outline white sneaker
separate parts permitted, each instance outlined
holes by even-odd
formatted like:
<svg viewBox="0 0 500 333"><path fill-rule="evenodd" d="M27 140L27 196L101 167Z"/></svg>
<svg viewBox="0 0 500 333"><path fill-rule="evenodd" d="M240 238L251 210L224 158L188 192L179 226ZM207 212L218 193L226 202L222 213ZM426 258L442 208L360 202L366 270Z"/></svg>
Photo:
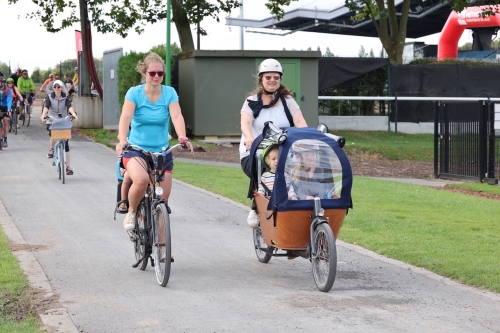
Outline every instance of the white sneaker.
<svg viewBox="0 0 500 333"><path fill-rule="evenodd" d="M130 231L134 229L135 227L135 220L136 214L132 212L128 212L125 217L123 223L124 228L126 231Z"/></svg>
<svg viewBox="0 0 500 333"><path fill-rule="evenodd" d="M252 228L256 228L259 224L259 216L255 210L251 210L247 218L247 224Z"/></svg>

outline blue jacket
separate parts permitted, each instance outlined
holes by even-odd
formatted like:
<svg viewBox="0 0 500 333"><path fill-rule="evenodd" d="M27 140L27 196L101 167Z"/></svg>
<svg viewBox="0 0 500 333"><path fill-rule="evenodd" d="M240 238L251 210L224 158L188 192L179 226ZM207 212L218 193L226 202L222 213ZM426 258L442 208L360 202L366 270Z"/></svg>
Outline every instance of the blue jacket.
<svg viewBox="0 0 500 333"><path fill-rule="evenodd" d="M6 87L5 88L4 90L0 90L0 106L5 107L7 107L7 110L11 110L12 106L12 94L11 89L10 89Z"/></svg>

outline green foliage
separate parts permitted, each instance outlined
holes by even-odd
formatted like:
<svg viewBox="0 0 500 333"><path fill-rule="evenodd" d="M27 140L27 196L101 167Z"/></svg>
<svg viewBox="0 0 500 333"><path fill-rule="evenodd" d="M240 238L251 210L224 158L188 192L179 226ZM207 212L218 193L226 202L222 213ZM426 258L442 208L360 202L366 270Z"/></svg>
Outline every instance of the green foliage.
<svg viewBox="0 0 500 333"><path fill-rule="evenodd" d="M341 84L335 87L319 92L319 96L387 96L387 82L388 76L387 71L387 67L383 67L352 80ZM324 115L386 115L386 101L344 101L334 100L330 101L324 100L319 100L318 103L319 114Z"/></svg>
<svg viewBox="0 0 500 333"><path fill-rule="evenodd" d="M119 61L118 76L118 90L120 105L120 109L123 104L124 98L127 91L132 87L140 83L142 79L141 75L135 70L138 61L142 59L151 52L154 52L164 59L166 58L166 51L165 44L161 44L151 48L148 52L137 52L133 51L121 57ZM180 49L176 43L171 44L171 55L180 53ZM170 62L172 70L174 67L175 59L171 56Z"/></svg>
<svg viewBox="0 0 500 333"><path fill-rule="evenodd" d="M166 1L162 0L123 1L119 0L95 0L86 2L87 14L92 19L92 24L100 33L115 33L125 38L131 28L140 35L144 30L144 26L158 22L166 19ZM38 10L27 14L28 18L40 20L43 26L50 32L54 33L71 26L75 23L80 22L80 13L77 6L77 2L72 1L50 0L30 0L37 6ZM175 0L180 2L186 13L190 24L197 24L207 17L211 17L219 21L219 12L230 13L232 9L240 7L239 0L217 0L217 5L205 0ZM20 0L8 0L8 4L15 4ZM200 33L206 36L206 31L200 27Z"/></svg>
<svg viewBox="0 0 500 333"><path fill-rule="evenodd" d="M0 72L2 72L6 78L10 76L11 75L11 71L9 70L9 66L6 64L2 62L0 62Z"/></svg>

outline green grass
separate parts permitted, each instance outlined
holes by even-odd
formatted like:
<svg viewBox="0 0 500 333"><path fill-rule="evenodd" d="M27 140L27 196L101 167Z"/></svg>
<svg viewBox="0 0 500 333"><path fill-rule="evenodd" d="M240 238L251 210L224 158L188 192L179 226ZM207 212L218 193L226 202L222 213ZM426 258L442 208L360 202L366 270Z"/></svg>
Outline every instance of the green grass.
<svg viewBox="0 0 500 333"><path fill-rule="evenodd" d="M500 293L500 225L497 221L498 217L498 201L438 190L421 186L359 177L355 177L352 195L354 203L354 209L350 211L344 222L339 238L347 242L357 244L386 256L428 269L438 274L443 275L470 285L487 288ZM246 198L248 187L248 179L240 169L217 167L177 162L174 173L175 178L224 196L249 206L251 201Z"/></svg>
<svg viewBox="0 0 500 333"><path fill-rule="evenodd" d="M368 132L362 131L336 131L334 134L342 136L346 139L344 150L350 153L355 154L366 152L373 153L377 153L391 160L406 160L429 161L433 161L434 143L433 134L408 134L400 133L396 135L392 132L372 131Z"/></svg>
<svg viewBox="0 0 500 333"><path fill-rule="evenodd" d="M8 245L8 239L0 227L0 333L17 333L40 332L39 325L36 321L34 315L29 313L29 306L30 300L28 283L22 271L16 258L10 251Z"/></svg>

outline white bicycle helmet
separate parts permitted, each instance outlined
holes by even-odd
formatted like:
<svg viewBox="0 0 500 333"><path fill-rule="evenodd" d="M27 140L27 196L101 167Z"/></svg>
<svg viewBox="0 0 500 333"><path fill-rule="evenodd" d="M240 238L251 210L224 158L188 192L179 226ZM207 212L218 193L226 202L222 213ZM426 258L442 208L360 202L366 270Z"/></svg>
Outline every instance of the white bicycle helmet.
<svg viewBox="0 0 500 333"><path fill-rule="evenodd" d="M283 68L281 64L277 60L270 58L261 62L258 69L258 75L261 75L262 73L271 72L275 72L280 73L280 76L283 76Z"/></svg>

